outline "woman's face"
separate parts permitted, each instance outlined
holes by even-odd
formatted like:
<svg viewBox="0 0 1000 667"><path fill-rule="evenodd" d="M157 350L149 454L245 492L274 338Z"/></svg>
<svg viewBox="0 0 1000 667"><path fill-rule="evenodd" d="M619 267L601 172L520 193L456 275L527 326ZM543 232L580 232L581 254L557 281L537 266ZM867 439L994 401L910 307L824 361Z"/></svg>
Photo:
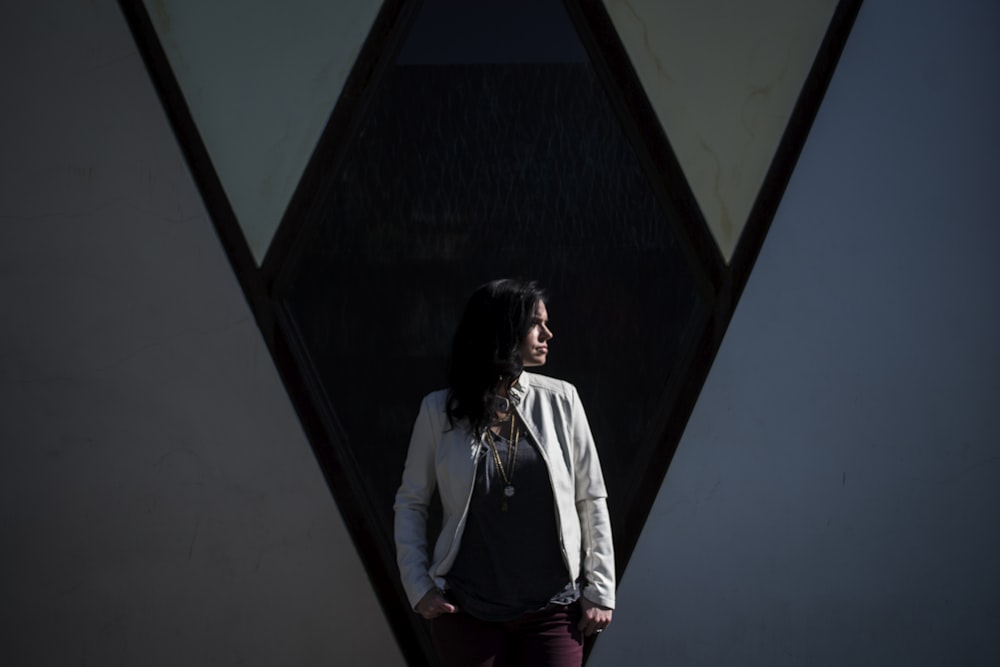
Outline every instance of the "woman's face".
<svg viewBox="0 0 1000 667"><path fill-rule="evenodd" d="M544 302L538 301L535 306L532 324L520 347L520 353L525 367L545 365L548 351L548 341L554 337L548 326L548 316Z"/></svg>

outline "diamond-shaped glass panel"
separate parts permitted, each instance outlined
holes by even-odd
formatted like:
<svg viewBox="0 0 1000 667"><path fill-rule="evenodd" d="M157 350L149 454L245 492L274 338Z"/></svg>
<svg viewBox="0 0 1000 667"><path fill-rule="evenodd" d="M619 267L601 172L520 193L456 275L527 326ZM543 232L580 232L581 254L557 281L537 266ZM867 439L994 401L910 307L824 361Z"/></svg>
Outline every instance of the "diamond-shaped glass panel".
<svg viewBox="0 0 1000 667"><path fill-rule="evenodd" d="M447 354L462 305L473 288L494 277L517 276L538 279L550 292L549 313L555 334L546 373L575 382L588 409L608 482L613 522L627 525L635 482L650 473L649 461L663 431L678 378L708 317L701 281L662 206L560 2L514 3L523 15L513 22L492 21L482 10L468 13L470 23L456 25L454 16L428 1L367 109L365 119L314 209L298 251L282 280L280 298L326 404L321 406L332 439L363 489L362 510L370 520L392 572L392 502L421 396L445 385ZM520 24L534 26L537 38L514 35ZM445 48L451 30L464 35Z"/></svg>

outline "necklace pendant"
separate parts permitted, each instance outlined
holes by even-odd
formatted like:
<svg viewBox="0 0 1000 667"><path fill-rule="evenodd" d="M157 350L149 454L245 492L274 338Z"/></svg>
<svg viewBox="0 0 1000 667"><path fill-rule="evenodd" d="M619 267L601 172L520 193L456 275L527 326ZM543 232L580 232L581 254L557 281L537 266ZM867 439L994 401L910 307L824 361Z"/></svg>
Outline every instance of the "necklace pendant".
<svg viewBox="0 0 1000 667"><path fill-rule="evenodd" d="M513 485L508 485L503 490L504 496L508 498L512 497L515 493L515 489Z"/></svg>

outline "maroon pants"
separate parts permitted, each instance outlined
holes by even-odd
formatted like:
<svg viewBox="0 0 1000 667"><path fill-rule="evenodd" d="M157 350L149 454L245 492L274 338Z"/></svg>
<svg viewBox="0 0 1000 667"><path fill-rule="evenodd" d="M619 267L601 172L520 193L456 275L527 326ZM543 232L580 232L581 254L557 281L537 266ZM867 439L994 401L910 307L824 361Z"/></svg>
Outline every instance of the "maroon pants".
<svg viewBox="0 0 1000 667"><path fill-rule="evenodd" d="M448 667L581 667L583 654L583 638L578 626L581 616L579 601L567 606L553 605L541 611L528 613L509 621L483 621L462 612L442 615L430 621L431 634L442 665Z"/></svg>

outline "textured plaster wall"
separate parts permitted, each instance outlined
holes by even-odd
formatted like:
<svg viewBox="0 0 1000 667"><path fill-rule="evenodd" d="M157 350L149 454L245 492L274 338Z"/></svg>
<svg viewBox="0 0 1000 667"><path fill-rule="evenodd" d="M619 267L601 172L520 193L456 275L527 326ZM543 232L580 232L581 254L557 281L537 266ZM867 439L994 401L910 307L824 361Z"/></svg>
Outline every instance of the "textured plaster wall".
<svg viewBox="0 0 1000 667"><path fill-rule="evenodd" d="M992 0L907 3L867 0L792 182L624 581L615 623L596 646L592 665L990 665L998 662L1000 485L993 411L999 400L1000 279L994 255L1000 244L996 210L1000 12ZM4 317L0 333L0 600L0 655L11 665L200 664L402 664L213 232L116 4L55 2L6 4L0 12L0 83L6 99L0 117L0 279Z"/></svg>
<svg viewBox="0 0 1000 667"><path fill-rule="evenodd" d="M995 413L1000 401L1000 269L995 255L1000 247L996 192L1000 167L1000 5L986 1L900 3L866 0L808 142L619 591L615 623L596 646L591 665L773 666L1000 665L1000 462Z"/></svg>
<svg viewBox="0 0 1000 667"><path fill-rule="evenodd" d="M402 660L216 237L116 2L55 0L44 3L5 3L0 11L0 82L4 98L0 127L0 277L3 319L0 329L0 659L5 665L399 665Z"/></svg>

